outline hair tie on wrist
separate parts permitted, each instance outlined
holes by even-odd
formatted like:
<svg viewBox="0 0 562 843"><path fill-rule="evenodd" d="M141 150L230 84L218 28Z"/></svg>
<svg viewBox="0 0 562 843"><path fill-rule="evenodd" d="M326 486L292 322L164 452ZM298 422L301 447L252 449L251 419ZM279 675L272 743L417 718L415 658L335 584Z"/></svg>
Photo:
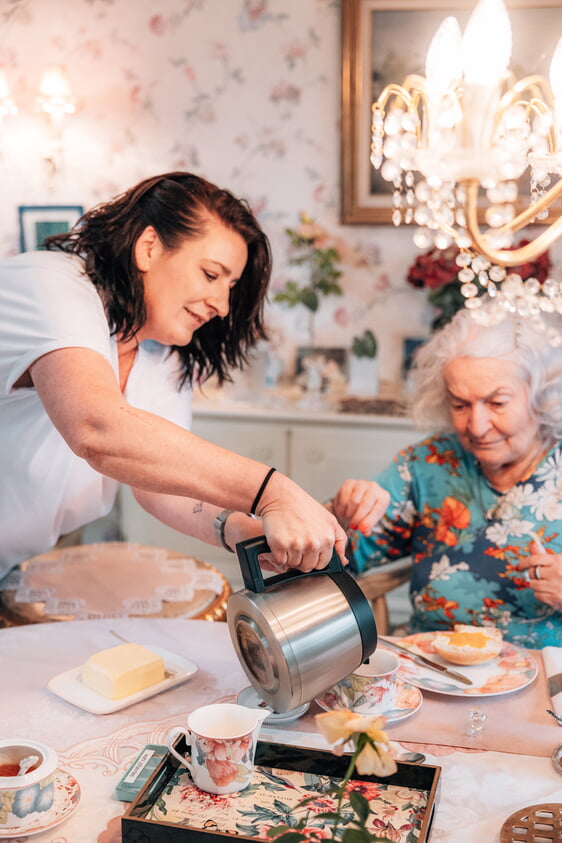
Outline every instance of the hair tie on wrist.
<svg viewBox="0 0 562 843"><path fill-rule="evenodd" d="M256 514L256 510L261 498L264 491L272 475L276 470L275 468L270 468L263 481L258 491L251 508L250 512L251 516Z"/></svg>

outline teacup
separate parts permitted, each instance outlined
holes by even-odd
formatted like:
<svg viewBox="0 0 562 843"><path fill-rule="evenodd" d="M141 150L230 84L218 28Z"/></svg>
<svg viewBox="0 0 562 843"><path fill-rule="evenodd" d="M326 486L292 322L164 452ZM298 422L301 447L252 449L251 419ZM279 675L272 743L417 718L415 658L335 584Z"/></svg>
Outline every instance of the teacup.
<svg viewBox="0 0 562 843"><path fill-rule="evenodd" d="M36 819L38 814L45 814L52 808L54 800L54 780L59 758L54 750L38 742L21 738L13 738L0 741L0 817L0 831L8 829L23 829ZM32 756L35 760L30 765L28 771L22 775L17 774L23 760Z"/></svg>
<svg viewBox="0 0 562 843"><path fill-rule="evenodd" d="M368 715L379 715L392 708L395 702L397 679L399 664L398 656L385 650L376 650L371 656L367 662L361 665L351 674L332 687L328 693L334 696L338 706L347 708L357 713Z"/></svg>
<svg viewBox="0 0 562 843"><path fill-rule="evenodd" d="M190 771L194 784L203 791L216 794L228 794L242 790L250 784L253 778L255 750L262 722L270 713L269 709L260 710L229 703L218 703L201 707L191 712L187 719L187 729L175 726L167 735L167 745L170 753ZM191 755L188 759L176 751L173 744L180 735L184 735L191 748Z"/></svg>

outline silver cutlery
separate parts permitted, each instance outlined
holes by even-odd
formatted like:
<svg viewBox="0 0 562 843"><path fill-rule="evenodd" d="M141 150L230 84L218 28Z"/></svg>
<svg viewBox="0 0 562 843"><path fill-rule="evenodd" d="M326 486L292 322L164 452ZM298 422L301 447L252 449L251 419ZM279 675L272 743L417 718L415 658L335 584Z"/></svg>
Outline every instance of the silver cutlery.
<svg viewBox="0 0 562 843"><path fill-rule="evenodd" d="M468 685L473 685L473 683L468 677L453 670L420 654L416 653L405 647L380 636L379 641L390 648L425 666L443 673L451 678Z"/></svg>
<svg viewBox="0 0 562 843"><path fill-rule="evenodd" d="M426 758L424 754L417 752L403 752L396 757L396 760L408 762L416 764L421 764L425 762Z"/></svg>

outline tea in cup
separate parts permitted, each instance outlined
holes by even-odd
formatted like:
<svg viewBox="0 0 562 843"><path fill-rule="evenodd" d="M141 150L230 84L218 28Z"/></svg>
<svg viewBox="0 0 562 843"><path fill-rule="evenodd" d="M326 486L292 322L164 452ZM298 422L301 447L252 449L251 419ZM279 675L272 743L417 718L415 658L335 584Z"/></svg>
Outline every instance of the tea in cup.
<svg viewBox="0 0 562 843"><path fill-rule="evenodd" d="M260 710L229 703L218 703L201 707L191 712L187 719L187 728L175 727L168 734L166 742L170 753L190 771L194 784L203 791L216 794L228 794L242 790L250 784L253 778L255 750L262 722L270 713L269 709ZM191 757L185 758L172 746L180 735L184 735L187 743L191 746Z"/></svg>
<svg viewBox="0 0 562 843"><path fill-rule="evenodd" d="M363 715L380 715L392 708L395 702L397 679L399 664L398 656L387 651L378 649L372 654L367 662L363 663L351 674L329 689L325 696L334 696L337 707L344 707Z"/></svg>
<svg viewBox="0 0 562 843"><path fill-rule="evenodd" d="M0 741L0 807L0 833L14 829L23 829L37 820L39 815L46 815L54 804L54 781L58 760L55 750L43 744L26 739L13 738ZM17 836L15 830L13 836Z"/></svg>

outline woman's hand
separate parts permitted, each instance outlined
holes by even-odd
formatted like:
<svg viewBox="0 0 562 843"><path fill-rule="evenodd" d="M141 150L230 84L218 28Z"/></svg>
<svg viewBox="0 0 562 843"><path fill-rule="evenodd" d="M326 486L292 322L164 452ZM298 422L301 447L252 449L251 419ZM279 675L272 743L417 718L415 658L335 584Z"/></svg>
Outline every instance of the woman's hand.
<svg viewBox="0 0 562 843"><path fill-rule="evenodd" d="M234 551L238 543L249 539L264 535L264 528L261 518L254 518L244 513L233 511L228 517L225 524L224 534L226 543ZM259 563L262 570L278 573L284 573L288 568L284 565L280 566L275 563L272 554L259 554Z"/></svg>
<svg viewBox="0 0 562 843"><path fill-rule="evenodd" d="M374 526L382 517L385 513L390 501L390 494L375 482L371 481L348 479L342 485L332 500L330 508L340 524L345 530L356 529L366 536L370 535Z"/></svg>
<svg viewBox="0 0 562 843"><path fill-rule="evenodd" d="M345 553L348 538L334 516L289 478L279 472L275 472L271 477L261 497L258 513L262 520L263 530L272 553L272 560L276 571L298 568L304 572L325 568L329 563L335 549L343 564L347 564Z"/></svg>
<svg viewBox="0 0 562 843"><path fill-rule="evenodd" d="M538 600L551 606L558 611L562 611L562 554L546 553L540 544L533 542L531 546L532 554L521 559L517 567L519 571L528 571L529 577L529 584Z"/></svg>

